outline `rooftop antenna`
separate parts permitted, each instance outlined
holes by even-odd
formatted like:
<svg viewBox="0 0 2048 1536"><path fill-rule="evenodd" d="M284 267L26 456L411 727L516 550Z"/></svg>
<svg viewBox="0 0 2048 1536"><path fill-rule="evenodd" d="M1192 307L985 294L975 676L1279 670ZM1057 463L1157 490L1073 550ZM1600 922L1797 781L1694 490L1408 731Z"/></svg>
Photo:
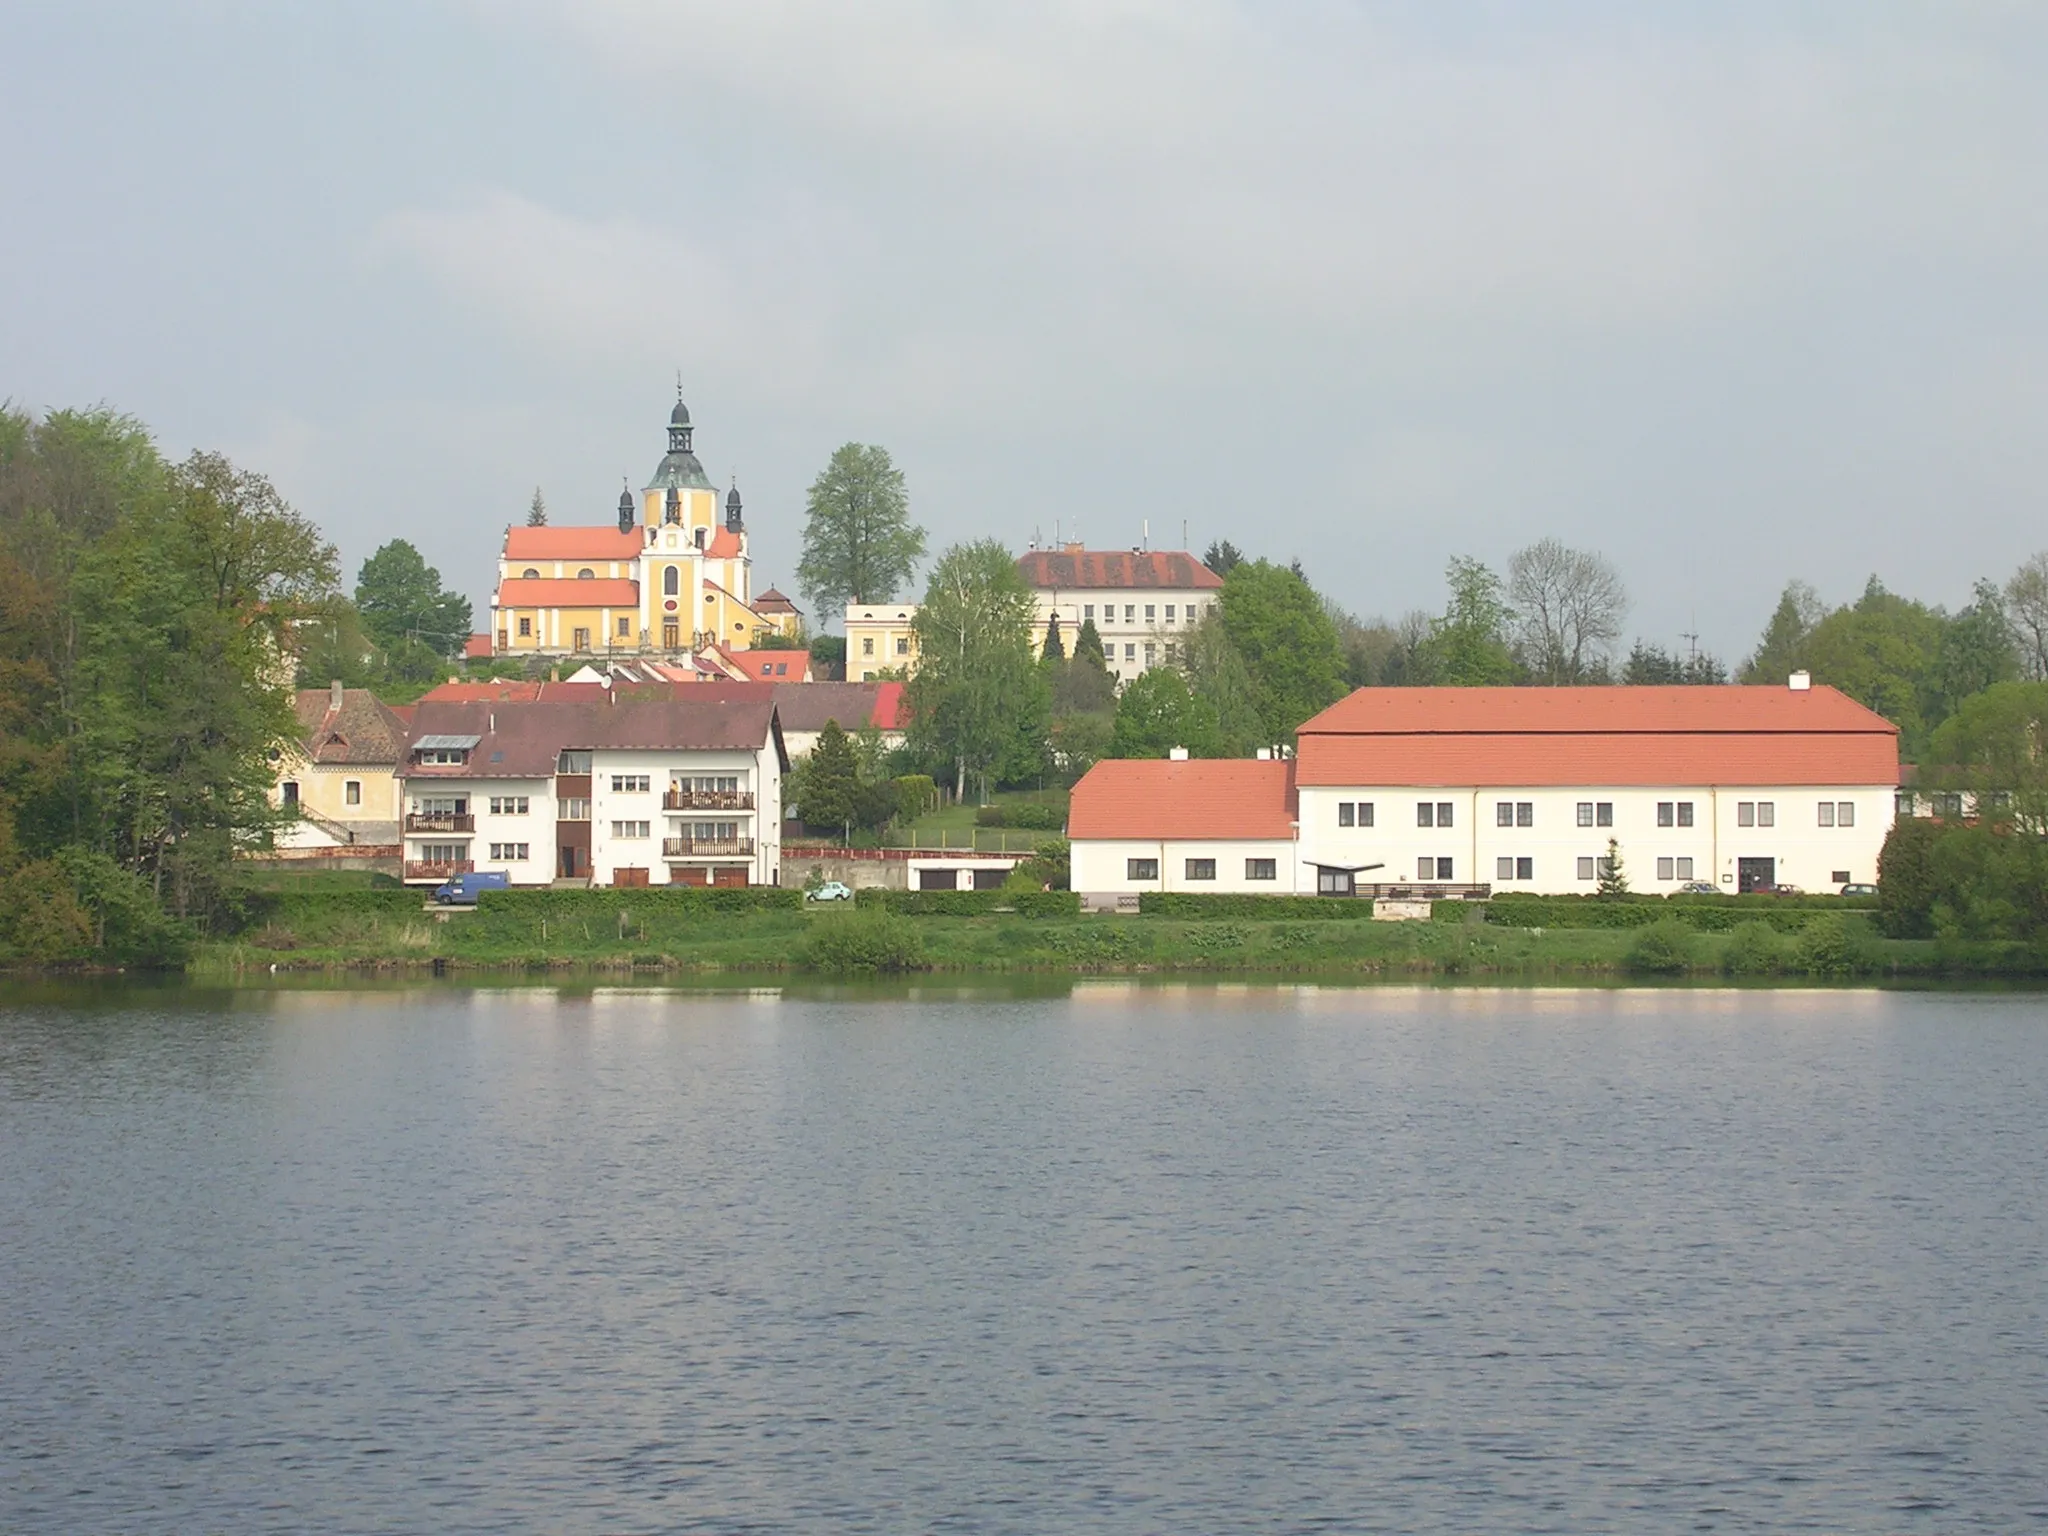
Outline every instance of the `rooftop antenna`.
<svg viewBox="0 0 2048 1536"><path fill-rule="evenodd" d="M1680 637L1688 641L1688 657L1690 663L1696 664L1698 653L1698 641L1700 637L1696 630L1682 631ZM1688 621L1696 626L1696 609Z"/></svg>

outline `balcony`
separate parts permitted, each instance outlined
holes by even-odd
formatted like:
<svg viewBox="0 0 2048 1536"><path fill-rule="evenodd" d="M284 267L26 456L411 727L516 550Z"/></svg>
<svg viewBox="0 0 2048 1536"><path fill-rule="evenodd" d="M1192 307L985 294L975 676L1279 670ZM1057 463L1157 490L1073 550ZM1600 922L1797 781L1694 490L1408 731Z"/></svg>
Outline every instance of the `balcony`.
<svg viewBox="0 0 2048 1536"><path fill-rule="evenodd" d="M442 882L456 875L474 872L474 863L470 860L455 860L451 861L405 861L403 879L407 882Z"/></svg>
<svg viewBox="0 0 2048 1536"><path fill-rule="evenodd" d="M754 810L756 805L753 792L685 790L672 788L664 793L662 803L664 811Z"/></svg>
<svg viewBox="0 0 2048 1536"><path fill-rule="evenodd" d="M750 838L719 840L702 840L687 838L665 838L663 842L663 858L670 861L712 857L726 858L737 857L753 857L756 843Z"/></svg>
<svg viewBox="0 0 2048 1536"><path fill-rule="evenodd" d="M404 829L406 833L473 833L475 829L474 815L448 812L415 813L406 814Z"/></svg>

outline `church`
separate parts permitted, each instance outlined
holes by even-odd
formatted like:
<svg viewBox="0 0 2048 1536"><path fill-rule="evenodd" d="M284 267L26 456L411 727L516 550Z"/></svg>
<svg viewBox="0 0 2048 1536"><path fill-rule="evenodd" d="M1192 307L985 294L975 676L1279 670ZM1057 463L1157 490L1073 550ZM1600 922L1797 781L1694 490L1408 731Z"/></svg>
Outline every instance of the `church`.
<svg viewBox="0 0 2048 1536"><path fill-rule="evenodd" d="M620 492L616 526L519 526L506 529L492 609L492 649L495 656L688 656L705 651L750 649L769 631L795 636L799 616L783 599L768 613L754 607L747 533L737 485L721 498L693 450L690 413L679 397L669 419L668 448L636 504L630 488Z"/></svg>

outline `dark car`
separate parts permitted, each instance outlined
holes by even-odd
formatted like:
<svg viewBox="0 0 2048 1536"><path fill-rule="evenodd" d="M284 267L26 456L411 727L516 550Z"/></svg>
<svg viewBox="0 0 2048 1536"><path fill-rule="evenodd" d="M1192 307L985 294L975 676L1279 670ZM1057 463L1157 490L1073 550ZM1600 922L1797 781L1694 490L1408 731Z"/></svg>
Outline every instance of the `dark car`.
<svg viewBox="0 0 2048 1536"><path fill-rule="evenodd" d="M1840 886L1839 894L1844 897L1876 897L1879 893L1877 885L1870 883L1858 883L1852 882Z"/></svg>

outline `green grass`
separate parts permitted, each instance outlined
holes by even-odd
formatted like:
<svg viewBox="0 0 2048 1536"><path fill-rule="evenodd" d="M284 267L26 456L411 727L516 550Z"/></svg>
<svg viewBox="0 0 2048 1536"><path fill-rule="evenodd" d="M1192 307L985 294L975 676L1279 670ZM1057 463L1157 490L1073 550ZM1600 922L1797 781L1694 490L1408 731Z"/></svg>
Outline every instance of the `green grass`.
<svg viewBox="0 0 2048 1536"><path fill-rule="evenodd" d="M1057 833L1011 828L988 828L975 826L977 807L970 798L969 803L946 805L924 816L887 828L878 841L882 846L895 847L973 849L984 852L1028 853ZM1058 791L998 791L991 796L991 804L1041 803L1060 799ZM865 837L856 840L865 847L877 840ZM792 861L800 856L801 849L791 850Z"/></svg>
<svg viewBox="0 0 2048 1536"><path fill-rule="evenodd" d="M1846 924L1825 946L1786 941L1759 953L1756 934L1687 933L1676 954L1643 950L1640 930L1523 929L1477 924L1193 920L1157 917L1030 918L1005 915L896 918L914 934L919 967L942 973L1322 975L1350 979L1444 977L1517 981L1592 977L1828 981L2048 977L2048 948L1993 944L1961 945L1879 939L1859 919ZM293 970L412 971L439 963L442 970L536 972L600 969L688 974L821 972L832 969L814 938L817 924L843 914L809 910L711 914L664 910L658 902L628 913L594 910L546 920L339 907L323 916L302 902L290 918L202 948L191 970L202 977Z"/></svg>

